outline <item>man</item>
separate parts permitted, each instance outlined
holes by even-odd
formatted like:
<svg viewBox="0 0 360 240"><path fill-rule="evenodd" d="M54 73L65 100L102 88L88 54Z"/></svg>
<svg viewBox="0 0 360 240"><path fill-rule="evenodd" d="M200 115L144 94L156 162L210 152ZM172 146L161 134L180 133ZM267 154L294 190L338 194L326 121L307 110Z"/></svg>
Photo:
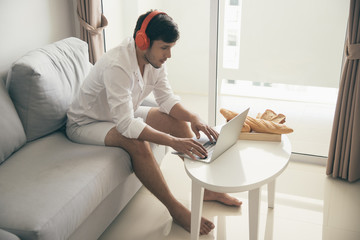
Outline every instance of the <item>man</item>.
<svg viewBox="0 0 360 240"><path fill-rule="evenodd" d="M151 11L139 17L135 29L133 38L125 39L120 46L109 51L96 63L85 80L78 94L68 112L67 134L70 139L79 143L102 145L124 148L131 157L134 172L146 188L151 192L165 205L176 222L189 232L191 219L189 210L174 198L166 183L149 146L149 142L170 146L177 151L185 153L195 159L195 155L205 157L207 153L203 146L194 141L192 131L198 137L201 131L205 133L210 140L217 139L218 133L200 120L198 116L185 109L173 93L168 82L164 64L171 55L171 49L179 38L179 34L177 26L169 16L164 13ZM241 202L225 194L216 193L205 190L204 200L219 201L228 205L240 206ZM140 106L141 102L152 91L160 108ZM213 223L203 218L201 222L200 234L208 234L214 227Z"/></svg>

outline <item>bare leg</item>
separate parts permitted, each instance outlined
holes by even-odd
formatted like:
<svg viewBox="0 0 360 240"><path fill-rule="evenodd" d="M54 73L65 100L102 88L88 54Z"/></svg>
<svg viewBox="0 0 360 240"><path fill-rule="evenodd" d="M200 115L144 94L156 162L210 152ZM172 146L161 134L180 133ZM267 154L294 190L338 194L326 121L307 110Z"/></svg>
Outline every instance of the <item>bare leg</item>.
<svg viewBox="0 0 360 240"><path fill-rule="evenodd" d="M178 137L186 138L190 138L194 136L189 126L186 122L180 121L166 114L162 113L156 108L152 108L150 111L146 120L146 123L152 127L158 130L172 135ZM241 206L242 202L235 198L227 194L214 192L205 189L204 194L204 201L215 201L231 206Z"/></svg>
<svg viewBox="0 0 360 240"><path fill-rule="evenodd" d="M188 231L190 231L191 217L190 211L178 201L175 198L170 191L168 187L157 163L153 156L149 143L137 140L125 138L113 127L108 133L105 139L106 146L121 147L127 151L130 155L132 160L133 169L136 175L146 188L152 193L165 205L176 222ZM214 227L213 223L203 218L201 221L200 234L208 234Z"/></svg>

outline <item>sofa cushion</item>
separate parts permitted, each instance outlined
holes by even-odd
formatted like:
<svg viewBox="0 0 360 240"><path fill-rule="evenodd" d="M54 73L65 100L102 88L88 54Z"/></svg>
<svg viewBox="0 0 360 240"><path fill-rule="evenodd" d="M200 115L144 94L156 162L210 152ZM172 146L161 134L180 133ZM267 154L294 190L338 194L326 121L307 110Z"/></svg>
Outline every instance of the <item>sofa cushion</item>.
<svg viewBox="0 0 360 240"><path fill-rule="evenodd" d="M85 220L111 192L129 178L133 173L129 155L123 150L118 148L78 144L69 141L63 133L59 131L40 139L27 143L23 148L12 155L10 160L3 163L0 169L0 228L13 233L23 239L67 239ZM155 156L159 156L157 152L159 148L155 145L151 145ZM128 194L125 190L123 194Z"/></svg>
<svg viewBox="0 0 360 240"><path fill-rule="evenodd" d="M8 232L1 229L0 230L0 239L3 240L20 240L19 238L11 233Z"/></svg>
<svg viewBox="0 0 360 240"><path fill-rule="evenodd" d="M13 104L4 86L3 81L0 81L0 110L1 114L0 123L0 164L9 156L15 151L21 147L26 141L26 139L23 127Z"/></svg>
<svg viewBox="0 0 360 240"><path fill-rule="evenodd" d="M29 52L14 63L8 75L7 84L8 89L24 128L28 142L55 131L63 126L66 121L66 114L67 110L79 88L81 83L90 70L91 66L88 59L88 51L87 44L79 39L75 38L68 38Z"/></svg>

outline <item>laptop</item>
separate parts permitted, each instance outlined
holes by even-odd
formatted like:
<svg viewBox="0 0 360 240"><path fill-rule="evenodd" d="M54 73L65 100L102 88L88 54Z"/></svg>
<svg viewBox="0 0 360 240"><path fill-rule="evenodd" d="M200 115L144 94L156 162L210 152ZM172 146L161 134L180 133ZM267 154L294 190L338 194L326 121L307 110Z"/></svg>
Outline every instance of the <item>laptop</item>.
<svg viewBox="0 0 360 240"><path fill-rule="evenodd" d="M249 108L247 109L228 122L221 128L217 141L211 142L205 134L202 134L200 138L195 140L199 142L207 149L208 155L206 158L201 158L195 155L196 159L202 162L209 163L213 161L219 157L223 153L236 143L238 139L242 129L244 123L248 114ZM192 159L191 157L186 154L174 151L176 152L172 152L172 153L180 156L185 158Z"/></svg>

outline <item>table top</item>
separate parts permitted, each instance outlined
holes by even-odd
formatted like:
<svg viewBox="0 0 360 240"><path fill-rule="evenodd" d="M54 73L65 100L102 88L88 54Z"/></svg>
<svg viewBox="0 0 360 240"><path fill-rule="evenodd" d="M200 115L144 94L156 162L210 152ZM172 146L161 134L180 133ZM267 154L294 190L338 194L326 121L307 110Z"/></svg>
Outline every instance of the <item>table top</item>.
<svg viewBox="0 0 360 240"><path fill-rule="evenodd" d="M272 181L283 172L288 164L291 153L291 145L287 135L282 135L281 142L262 141L240 140L234 145L211 163L205 163L188 159L184 161L186 171L191 179L205 188L212 191L228 193L233 192L239 192L252 190Z"/></svg>

